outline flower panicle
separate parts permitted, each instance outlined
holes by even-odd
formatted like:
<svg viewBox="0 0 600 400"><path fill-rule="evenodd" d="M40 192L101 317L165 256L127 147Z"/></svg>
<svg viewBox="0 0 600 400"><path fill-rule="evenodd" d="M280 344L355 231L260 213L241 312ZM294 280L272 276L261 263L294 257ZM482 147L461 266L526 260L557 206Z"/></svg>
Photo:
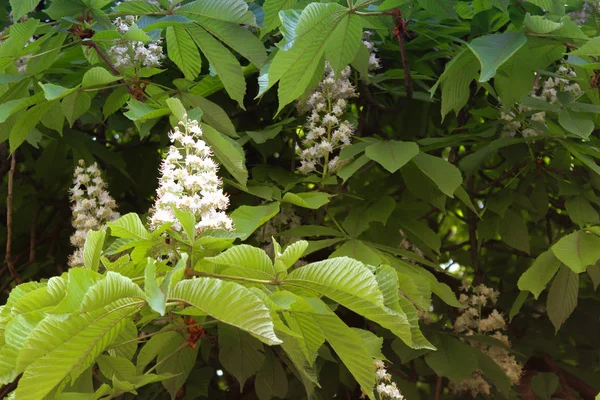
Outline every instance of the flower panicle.
<svg viewBox="0 0 600 400"><path fill-rule="evenodd" d="M518 384L523 367L505 348L510 345L508 338L502 331L507 327L503 314L494 309L485 316L484 307L497 304L499 292L482 284L472 287L469 294L468 283L464 283L461 288L465 293L460 294L459 301L465 307L453 325L454 331L466 336L479 335L485 335L495 338L506 346L495 346L472 341L470 345L477 348L496 362L513 384ZM469 377L458 383L450 382L450 389L455 393L470 393L474 398L480 393L486 395L490 394L491 385L484 377L481 372L477 370Z"/></svg>
<svg viewBox="0 0 600 400"><path fill-rule="evenodd" d="M168 134L172 143L160 169L161 174L155 203L151 212L150 223L152 230L167 222L173 223L173 229L181 231L181 226L174 213L174 209L190 212L195 216L196 224L195 228L198 233L218 229L233 230L232 222L225 212L229 205L229 197L223 192L221 179L217 176L218 166L212 158L212 149L201 139L203 131L196 120L188 120L186 114L185 119Z"/></svg>
<svg viewBox="0 0 600 400"><path fill-rule="evenodd" d="M314 172L333 173L346 164L335 152L351 144L352 138L356 129L354 124L343 118L348 106L348 99L356 97L356 91L349 79L351 70L349 66L343 69L337 78L328 62L327 62L324 77L317 89L310 95L304 106L308 113L307 122L305 126L305 136L302 143L304 148L300 153L301 164L297 171L303 174L308 174Z"/></svg>
<svg viewBox="0 0 600 400"><path fill-rule="evenodd" d="M76 248L75 252L69 257L69 266L74 267L83 264L83 248L87 234L91 230L99 230L108 222L118 219L120 215L116 210L117 206L116 202L112 197L107 190L107 186L101 175L101 171L96 162L86 167L85 162L80 160L74 172L73 186L70 190L70 197L72 213L72 224L75 229L74 233L70 239L72 246Z"/></svg>

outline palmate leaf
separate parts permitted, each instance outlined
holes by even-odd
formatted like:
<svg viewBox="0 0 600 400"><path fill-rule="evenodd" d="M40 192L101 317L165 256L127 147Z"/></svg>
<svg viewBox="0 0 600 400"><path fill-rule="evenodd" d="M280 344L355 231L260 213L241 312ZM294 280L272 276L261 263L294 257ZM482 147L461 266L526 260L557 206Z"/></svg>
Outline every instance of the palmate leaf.
<svg viewBox="0 0 600 400"><path fill-rule="evenodd" d="M283 286L292 289L296 287L312 290L333 300L347 308L373 321L390 330L408 344L412 345L410 326L404 313L400 310L395 310L385 307L382 294L378 287L375 277L361 262L345 257L340 257L309 264L292 272L283 282Z"/></svg>
<svg viewBox="0 0 600 400"><path fill-rule="evenodd" d="M375 384L375 368L368 350L361 338L354 330L350 328L334 313L321 300L313 298L304 299L300 297L296 297L296 301L291 306L290 312L300 321L305 320L320 331L320 335L326 339L367 395L373 398L372 389Z"/></svg>
<svg viewBox="0 0 600 400"><path fill-rule="evenodd" d="M266 252L262 249L248 245L239 245L233 247L218 255L213 257L207 257L205 260L218 264L227 266L254 269L264 272L268 276L274 275L275 271L271 260Z"/></svg>
<svg viewBox="0 0 600 400"><path fill-rule="evenodd" d="M200 346L193 348L186 345L186 339L179 334L176 334L163 344L158 353L157 360L157 372L162 375L167 374L175 374L172 378L162 381L162 384L171 395L171 399L175 399L177 393L185 382L194 366Z"/></svg>
<svg viewBox="0 0 600 400"><path fill-rule="evenodd" d="M38 355L31 364L26 367L15 393L15 398L36 400L42 398L63 387L70 381L76 380L79 374L92 365L95 359L106 347L110 345L122 329L126 320L141 307L143 303L128 299L122 299L89 313L75 314L63 321L60 317L48 317L34 329L24 347L24 354L38 353Z"/></svg>
<svg viewBox="0 0 600 400"><path fill-rule="evenodd" d="M247 3L242 0L197 0L184 5L177 9L176 14L184 15L191 19L195 19L199 17L207 17L219 20L238 24L242 24L256 26L256 20L254 15L248 8Z"/></svg>
<svg viewBox="0 0 600 400"><path fill-rule="evenodd" d="M182 24L166 27L166 40L169 58L175 63L184 74L187 79L192 80L196 79L201 70L201 59L197 48L194 42Z"/></svg>
<svg viewBox="0 0 600 400"><path fill-rule="evenodd" d="M8 322L5 333L5 343L0 349L0 383L5 384L12 382L22 371L22 369L17 368L17 362L18 356L25 343L25 340L31 332L43 318L43 313L35 311L29 313L17 316Z"/></svg>
<svg viewBox="0 0 600 400"><path fill-rule="evenodd" d="M238 61L231 52L230 52L218 41L204 29L200 25L194 24L188 24L185 28L215 70L229 96L237 102L244 109L244 97L246 90L246 82L244 78L241 66Z"/></svg>
<svg viewBox="0 0 600 400"><path fill-rule="evenodd" d="M288 389L288 379L285 371L282 365L271 349L266 349L264 362L261 368L256 375L255 384L255 390L259 400L270 400L274 397L285 399L287 397Z"/></svg>
<svg viewBox="0 0 600 400"><path fill-rule="evenodd" d="M338 64L345 60L352 61L359 47L354 42L360 43L360 35L355 34L356 29L360 29L360 23L350 22L353 16L345 7L335 3L311 3L303 10L292 34L286 37L287 46L293 41L291 47L278 52L268 69L268 83L262 88L259 95L279 81L279 111L287 104L301 96L313 81L315 77L319 78L323 67L322 58L327 49L335 48L336 52L332 54L334 61ZM332 35L339 25L348 27L353 33L347 37L341 34ZM346 43L339 43L343 38ZM341 44L342 50L338 49ZM325 54L328 58L330 54Z"/></svg>
<svg viewBox="0 0 600 400"><path fill-rule="evenodd" d="M246 331L265 343L270 345L282 343L275 334L273 323L267 306L250 290L236 283L210 278L198 278L179 282L169 295L171 301L182 301L202 311L216 319Z"/></svg>

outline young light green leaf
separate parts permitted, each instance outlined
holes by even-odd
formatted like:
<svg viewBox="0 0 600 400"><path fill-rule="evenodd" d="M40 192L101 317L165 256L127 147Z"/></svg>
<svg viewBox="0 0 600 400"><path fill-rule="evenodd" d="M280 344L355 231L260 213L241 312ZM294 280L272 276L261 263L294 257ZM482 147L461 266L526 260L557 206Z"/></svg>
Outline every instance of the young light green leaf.
<svg viewBox="0 0 600 400"><path fill-rule="evenodd" d="M155 275L156 265L156 261L149 257L146 264L144 286L146 300L151 309L164 316L166 305L166 294L158 285Z"/></svg>
<svg viewBox="0 0 600 400"><path fill-rule="evenodd" d="M279 213L279 202L274 202L259 206L249 206L245 205L238 208L232 212L230 216L233 222L235 232L242 240L246 240L255 230Z"/></svg>
<svg viewBox="0 0 600 400"><path fill-rule="evenodd" d="M106 235L106 231L103 229L99 231L90 230L87 234L83 250L84 265L85 267L94 271L98 271L99 263Z"/></svg>
<svg viewBox="0 0 600 400"><path fill-rule="evenodd" d="M235 141L222 134L207 124L200 124L203 132L203 138L212 149L216 157L227 170L242 186L246 186L248 178L248 174L245 163L245 157L242 147Z"/></svg>
<svg viewBox="0 0 600 400"><path fill-rule="evenodd" d="M262 271L269 275L273 275L275 272L271 260L267 254L263 249L243 244L235 246L216 256L210 257L206 257L205 260L218 264L233 267L248 268Z"/></svg>
<svg viewBox="0 0 600 400"><path fill-rule="evenodd" d="M151 235L146 229L136 213L129 213L116 220L117 221L107 223L107 224L111 230L111 236L122 238L149 240L153 237Z"/></svg>
<svg viewBox="0 0 600 400"><path fill-rule="evenodd" d="M246 331L263 342L270 345L282 343L273 332L273 323L266 305L253 293L248 289L236 283L209 278L200 278L178 282L169 296L171 300L185 302L221 321Z"/></svg>

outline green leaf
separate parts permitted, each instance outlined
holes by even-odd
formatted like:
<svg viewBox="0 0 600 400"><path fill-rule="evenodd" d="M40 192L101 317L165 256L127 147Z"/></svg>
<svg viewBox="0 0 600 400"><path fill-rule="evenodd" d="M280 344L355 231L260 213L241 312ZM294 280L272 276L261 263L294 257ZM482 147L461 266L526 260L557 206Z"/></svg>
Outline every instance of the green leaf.
<svg viewBox="0 0 600 400"><path fill-rule="evenodd" d="M303 225L291 229L286 231L279 234L279 236L288 237L303 237L326 236L345 236L339 230L325 226L315 225Z"/></svg>
<svg viewBox="0 0 600 400"><path fill-rule="evenodd" d="M244 108L244 97L246 90L246 84L240 64L234 56L219 42L199 25L189 24L185 28L215 70L225 89L231 98L237 101L240 107ZM229 14L230 10L225 13Z"/></svg>
<svg viewBox="0 0 600 400"><path fill-rule="evenodd" d="M524 24L528 29L536 33L542 34L546 34L554 31L564 26L564 22L554 22L548 19L543 16L536 15L532 16L530 13L526 13L525 17Z"/></svg>
<svg viewBox="0 0 600 400"><path fill-rule="evenodd" d="M168 295L170 294L174 286L178 283L183 279L187 264L188 258L189 258L187 253L182 253L180 258L175 267L170 270L165 277L160 287L162 291Z"/></svg>
<svg viewBox="0 0 600 400"><path fill-rule="evenodd" d="M379 141L366 148L365 155L370 159L377 162L391 173L395 172L419 154L419 148L417 144L413 142L391 141Z"/></svg>
<svg viewBox="0 0 600 400"><path fill-rule="evenodd" d="M556 258L552 250L548 250L538 256L532 265L519 279L518 286L521 291L530 291L534 296L537 299L548 283L556 273L561 265L561 261L557 258Z"/></svg>
<svg viewBox="0 0 600 400"><path fill-rule="evenodd" d="M102 110L105 119L109 116L120 110L130 98L130 94L126 88L120 87L117 88L107 97Z"/></svg>
<svg viewBox="0 0 600 400"><path fill-rule="evenodd" d="M248 245L243 244L235 246L216 256L210 257L206 257L205 260L218 264L233 267L256 269L263 272L268 276L274 275L275 271L271 260L265 251L262 249Z"/></svg>
<svg viewBox="0 0 600 400"><path fill-rule="evenodd" d="M474 349L468 345L455 338L445 335L439 335L439 342L434 342L438 350L434 352L426 353L425 358L426 362L438 376L443 376L448 378L455 383L459 383L469 376L477 367L477 357Z"/></svg>
<svg viewBox="0 0 600 400"><path fill-rule="evenodd" d="M114 357L102 355L96 359L100 371L107 379L112 380L115 375L119 380L130 381L134 379L136 375L136 371L135 367L131 361L121 357Z"/></svg>
<svg viewBox="0 0 600 400"><path fill-rule="evenodd" d="M52 107L52 102L46 101L32 107L20 115L15 124L12 128L10 134L10 148L11 154L24 142L28 135L36 126L39 122L42 116Z"/></svg>
<svg viewBox="0 0 600 400"><path fill-rule="evenodd" d="M127 104L130 109L126 112L122 114L132 121L143 121L161 117L170 114L171 112L167 107L155 108L147 104L131 98Z"/></svg>
<svg viewBox="0 0 600 400"><path fill-rule="evenodd" d="M594 265L600 258L600 237L594 235L583 231L578 231L565 236L552 246L551 249L556 257L575 273L580 273L585 271L588 265Z"/></svg>
<svg viewBox="0 0 600 400"><path fill-rule="evenodd" d="M600 37L596 37L586 42L580 47L574 50L569 53L570 55L587 56L596 56L600 55Z"/></svg>
<svg viewBox="0 0 600 400"><path fill-rule="evenodd" d="M579 279L579 275L563 265L555 277L548 294L546 306L548 317L549 317L557 332L576 307L578 301Z"/></svg>
<svg viewBox="0 0 600 400"><path fill-rule="evenodd" d="M442 88L441 97L442 102L441 111L442 119L450 110L454 110L456 114L466 105L470 95L470 84L476 77L479 67L476 61L476 57L472 52L465 48L451 59L446 65L444 71L437 82L430 91L432 96L439 84Z"/></svg>
<svg viewBox="0 0 600 400"><path fill-rule="evenodd" d="M257 373L255 381L255 390L259 400L271 400L274 396L283 399L287 397L288 389L288 379L286 373L281 364L270 349L266 349L264 357L264 362L261 369Z"/></svg>
<svg viewBox="0 0 600 400"><path fill-rule="evenodd" d="M174 117L179 121L183 121L187 118L184 117L187 113L185 108L180 100L174 97L166 99L166 102Z"/></svg>
<svg viewBox="0 0 600 400"><path fill-rule="evenodd" d="M374 399L371 393L375 383L375 368L367 348L359 335L349 327L321 301L317 299L311 299L302 301L298 300L292 305L292 310L296 318L301 317L311 323L328 342L336 353L367 395Z"/></svg>
<svg viewBox="0 0 600 400"><path fill-rule="evenodd" d="M16 316L6 323L3 338L4 343L0 349L0 382L3 384L8 384L13 381L23 370L23 366L17 363L19 355L23 350L27 339L29 335L37 326L44 316L41 312L34 311L28 313Z"/></svg>
<svg viewBox="0 0 600 400"><path fill-rule="evenodd" d="M137 300L143 299L144 293L130 278L125 277L118 273L109 270L105 275L104 279L98 281L86 291L84 296L80 303L79 308L82 312L89 312L105 306L120 299L129 298L134 298Z"/></svg>
<svg viewBox="0 0 600 400"><path fill-rule="evenodd" d="M130 239L150 240L152 237L150 233L146 229L136 213L129 213L112 222L108 222L107 224L111 230L111 236Z"/></svg>
<svg viewBox="0 0 600 400"><path fill-rule="evenodd" d="M14 21L18 21L20 19L29 12L35 9L35 8L40 2L40 0L10 0L10 3L12 11L12 17Z"/></svg>
<svg viewBox="0 0 600 400"><path fill-rule="evenodd" d="M235 179L238 182L245 187L248 179L248 174L245 163L245 156L242 148L238 143L219 132L207 124L200 124L203 132L203 138L212 149L216 157L220 162Z"/></svg>
<svg viewBox="0 0 600 400"><path fill-rule="evenodd" d="M279 201L259 206L242 206L233 211L230 216L233 222L235 232L242 240L246 240L255 230L279 213Z"/></svg>
<svg viewBox="0 0 600 400"><path fill-rule="evenodd" d="M256 20L254 15L248 8L247 3L242 0L196 0L182 6L177 9L176 13L188 16L191 19L196 19L199 17L208 17L213 19L220 20L237 24L242 24L256 26Z"/></svg>
<svg viewBox="0 0 600 400"><path fill-rule="evenodd" d="M532 380L532 389L534 393L542 399L551 399L559 386L559 379L554 372L542 372L535 375Z"/></svg>
<svg viewBox="0 0 600 400"><path fill-rule="evenodd" d="M172 301L182 301L225 323L229 324L246 331L266 344L270 345L282 343L273 332L273 323L266 305L250 290L236 283L223 281L211 278L198 278L180 282L174 287L172 292L169 296Z"/></svg>
<svg viewBox="0 0 600 400"><path fill-rule="evenodd" d="M361 17L353 13L344 16L332 32L325 45L325 55L336 75L352 62L356 55L362 42L362 28Z"/></svg>
<svg viewBox="0 0 600 400"><path fill-rule="evenodd" d="M99 231L94 231L90 230L87 234L86 239L84 244L83 253L84 263L85 267L94 271L98 271L99 263L106 235L106 231L103 229Z"/></svg>
<svg viewBox="0 0 600 400"><path fill-rule="evenodd" d="M159 287L155 277L156 261L149 257L146 264L144 286L146 300L151 309L164 316L166 307L166 293Z"/></svg>
<svg viewBox="0 0 600 400"><path fill-rule="evenodd" d="M72 127L75 121L89 110L91 105L91 96L86 92L80 91L76 91L64 97L61 103L63 112L69 123L70 127Z"/></svg>
<svg viewBox="0 0 600 400"><path fill-rule="evenodd" d="M202 118L203 120L218 131L230 137L235 138L239 137L231 120L225 111L218 105L200 96L189 93L182 93L182 101L186 104L195 107L197 107L204 111Z"/></svg>
<svg viewBox="0 0 600 400"><path fill-rule="evenodd" d="M279 16L279 12L283 10L287 10L293 7L297 2L297 0L266 0L263 5L264 17L264 28L261 29L261 38L267 33L275 29L281 25L281 21Z"/></svg>
<svg viewBox="0 0 600 400"><path fill-rule="evenodd" d="M571 109L564 107L560 112L558 116L560 125L568 131L584 139L588 138L594 129L594 122L589 118L582 114Z"/></svg>
<svg viewBox="0 0 600 400"><path fill-rule="evenodd" d="M530 241L529 232L525 220L517 213L511 210L507 210L505 213L504 218L500 220L499 232L502 239L505 243L514 248L522 251L528 254L530 253L530 248L529 239Z"/></svg>
<svg viewBox="0 0 600 400"><path fill-rule="evenodd" d="M362 263L346 257L340 257L309 264L290 273L284 280L283 286L292 287L298 287L315 291L322 295L326 296L359 314L378 323L391 331L406 342L411 345L410 327L403 312L386 308L383 303L383 298L376 281L375 277Z"/></svg>
<svg viewBox="0 0 600 400"><path fill-rule="evenodd" d="M600 220L598 213L595 209L585 197L580 195L567 199L565 203L565 207L572 221L581 227L583 227L589 224L597 224Z"/></svg>
<svg viewBox="0 0 600 400"><path fill-rule="evenodd" d="M413 160L415 163L428 177L432 179L439 189L449 197L454 198L454 193L462 183L462 176L458 168L441 158L432 156L424 153L420 153L415 156Z"/></svg>
<svg viewBox="0 0 600 400"><path fill-rule="evenodd" d="M219 355L219 360L225 369L230 373L236 377L240 384L240 391L242 391L246 380L260 369L265 360L264 345L259 341L247 333L241 330L226 324L220 324L218 331Z"/></svg>
<svg viewBox="0 0 600 400"><path fill-rule="evenodd" d="M282 254L275 254L275 265L277 266L280 261L283 267L282 270L287 270L293 265L301 258L308 247L308 241L301 240L293 243L287 246ZM276 268L276 272L280 272L280 271Z"/></svg>
<svg viewBox="0 0 600 400"><path fill-rule="evenodd" d="M259 95L279 81L278 95L279 99L279 112L283 107L301 96L313 81L313 77L320 76L323 66L323 55L328 44L327 43L336 28L350 17L347 8L335 3L311 3L303 9L293 32L287 31L286 44L285 49L279 49L268 70L268 83L262 87Z"/></svg>
<svg viewBox="0 0 600 400"><path fill-rule="evenodd" d="M175 63L184 74L187 80L195 80L199 74L201 70L202 63L199 52L190 35L186 30L185 25L175 25L166 27L166 40L168 53L168 57Z"/></svg>
<svg viewBox="0 0 600 400"><path fill-rule="evenodd" d="M66 319L59 316L49 316L40 323L32 333L27 344L27 352L37 352L41 354L25 370L15 393L16 398L36 400L43 398L54 390L63 388L69 378L74 379L81 373L93 364L94 360L108 347L123 328L126 319L131 317L142 306L137 302L123 299L89 313L75 314ZM60 329L55 328L60 325Z"/></svg>
<svg viewBox="0 0 600 400"><path fill-rule="evenodd" d="M457 17L454 7L456 3L456 0L417 0L418 4L434 16L440 19L456 19Z"/></svg>
<svg viewBox="0 0 600 400"><path fill-rule="evenodd" d="M313 209L317 209L323 206L329 202L332 195L327 193L314 191L316 192L293 193L289 192L284 195L281 201L291 203L301 207Z"/></svg>
<svg viewBox="0 0 600 400"><path fill-rule="evenodd" d="M264 64L267 58L266 50L263 44L250 30L236 24L216 20L207 18L202 18L198 20L202 27L214 36L255 65L256 67L261 68Z"/></svg>
<svg viewBox="0 0 600 400"><path fill-rule="evenodd" d="M195 239L196 231L196 226L195 228L196 223L195 216L191 212L180 210L175 207L173 207L174 214L181 225L190 242L193 243Z"/></svg>
<svg viewBox="0 0 600 400"><path fill-rule="evenodd" d="M515 300L510 310L509 315L509 321L513 321L512 320L519 312L521 308L527 299L527 298L529 294L527 291L521 291Z"/></svg>
<svg viewBox="0 0 600 400"><path fill-rule="evenodd" d="M479 60L481 65L481 72L479 82L486 82L495 76L497 69L504 63L521 47L527 42L527 38L523 33L505 32L479 37L467 44Z"/></svg>
<svg viewBox="0 0 600 400"><path fill-rule="evenodd" d="M197 356L200 346L193 348L187 345L186 341L181 335L177 334L172 336L165 342L159 351L157 357L157 366L156 370L158 374L174 374L172 378L162 381L162 384L170 394L172 399L175 399L177 394L186 381L196 362Z"/></svg>
<svg viewBox="0 0 600 400"><path fill-rule="evenodd" d="M369 162L369 158L364 154L359 157L348 164L341 167L336 173L342 179L344 183L352 176L361 168Z"/></svg>
<svg viewBox="0 0 600 400"><path fill-rule="evenodd" d="M596 291L600 282L600 264L597 262L596 264L589 266L588 265L587 272L588 274L592 280L594 288L594 291Z"/></svg>
<svg viewBox="0 0 600 400"><path fill-rule="evenodd" d="M112 75L109 71L101 67L93 67L85 73L82 79L82 87L101 86L117 81L121 79L121 77Z"/></svg>

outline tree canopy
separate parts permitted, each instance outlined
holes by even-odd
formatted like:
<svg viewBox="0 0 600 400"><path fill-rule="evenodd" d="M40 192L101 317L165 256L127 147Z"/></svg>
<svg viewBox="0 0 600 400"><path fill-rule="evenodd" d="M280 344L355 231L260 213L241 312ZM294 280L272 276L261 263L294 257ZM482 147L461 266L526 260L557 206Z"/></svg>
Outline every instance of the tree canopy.
<svg viewBox="0 0 600 400"><path fill-rule="evenodd" d="M600 389L599 315L600 253L600 139L600 2L573 0L254 0L12 0L0 2L0 157L3 262L0 279L0 395L15 399L330 399L595 399Z"/></svg>

